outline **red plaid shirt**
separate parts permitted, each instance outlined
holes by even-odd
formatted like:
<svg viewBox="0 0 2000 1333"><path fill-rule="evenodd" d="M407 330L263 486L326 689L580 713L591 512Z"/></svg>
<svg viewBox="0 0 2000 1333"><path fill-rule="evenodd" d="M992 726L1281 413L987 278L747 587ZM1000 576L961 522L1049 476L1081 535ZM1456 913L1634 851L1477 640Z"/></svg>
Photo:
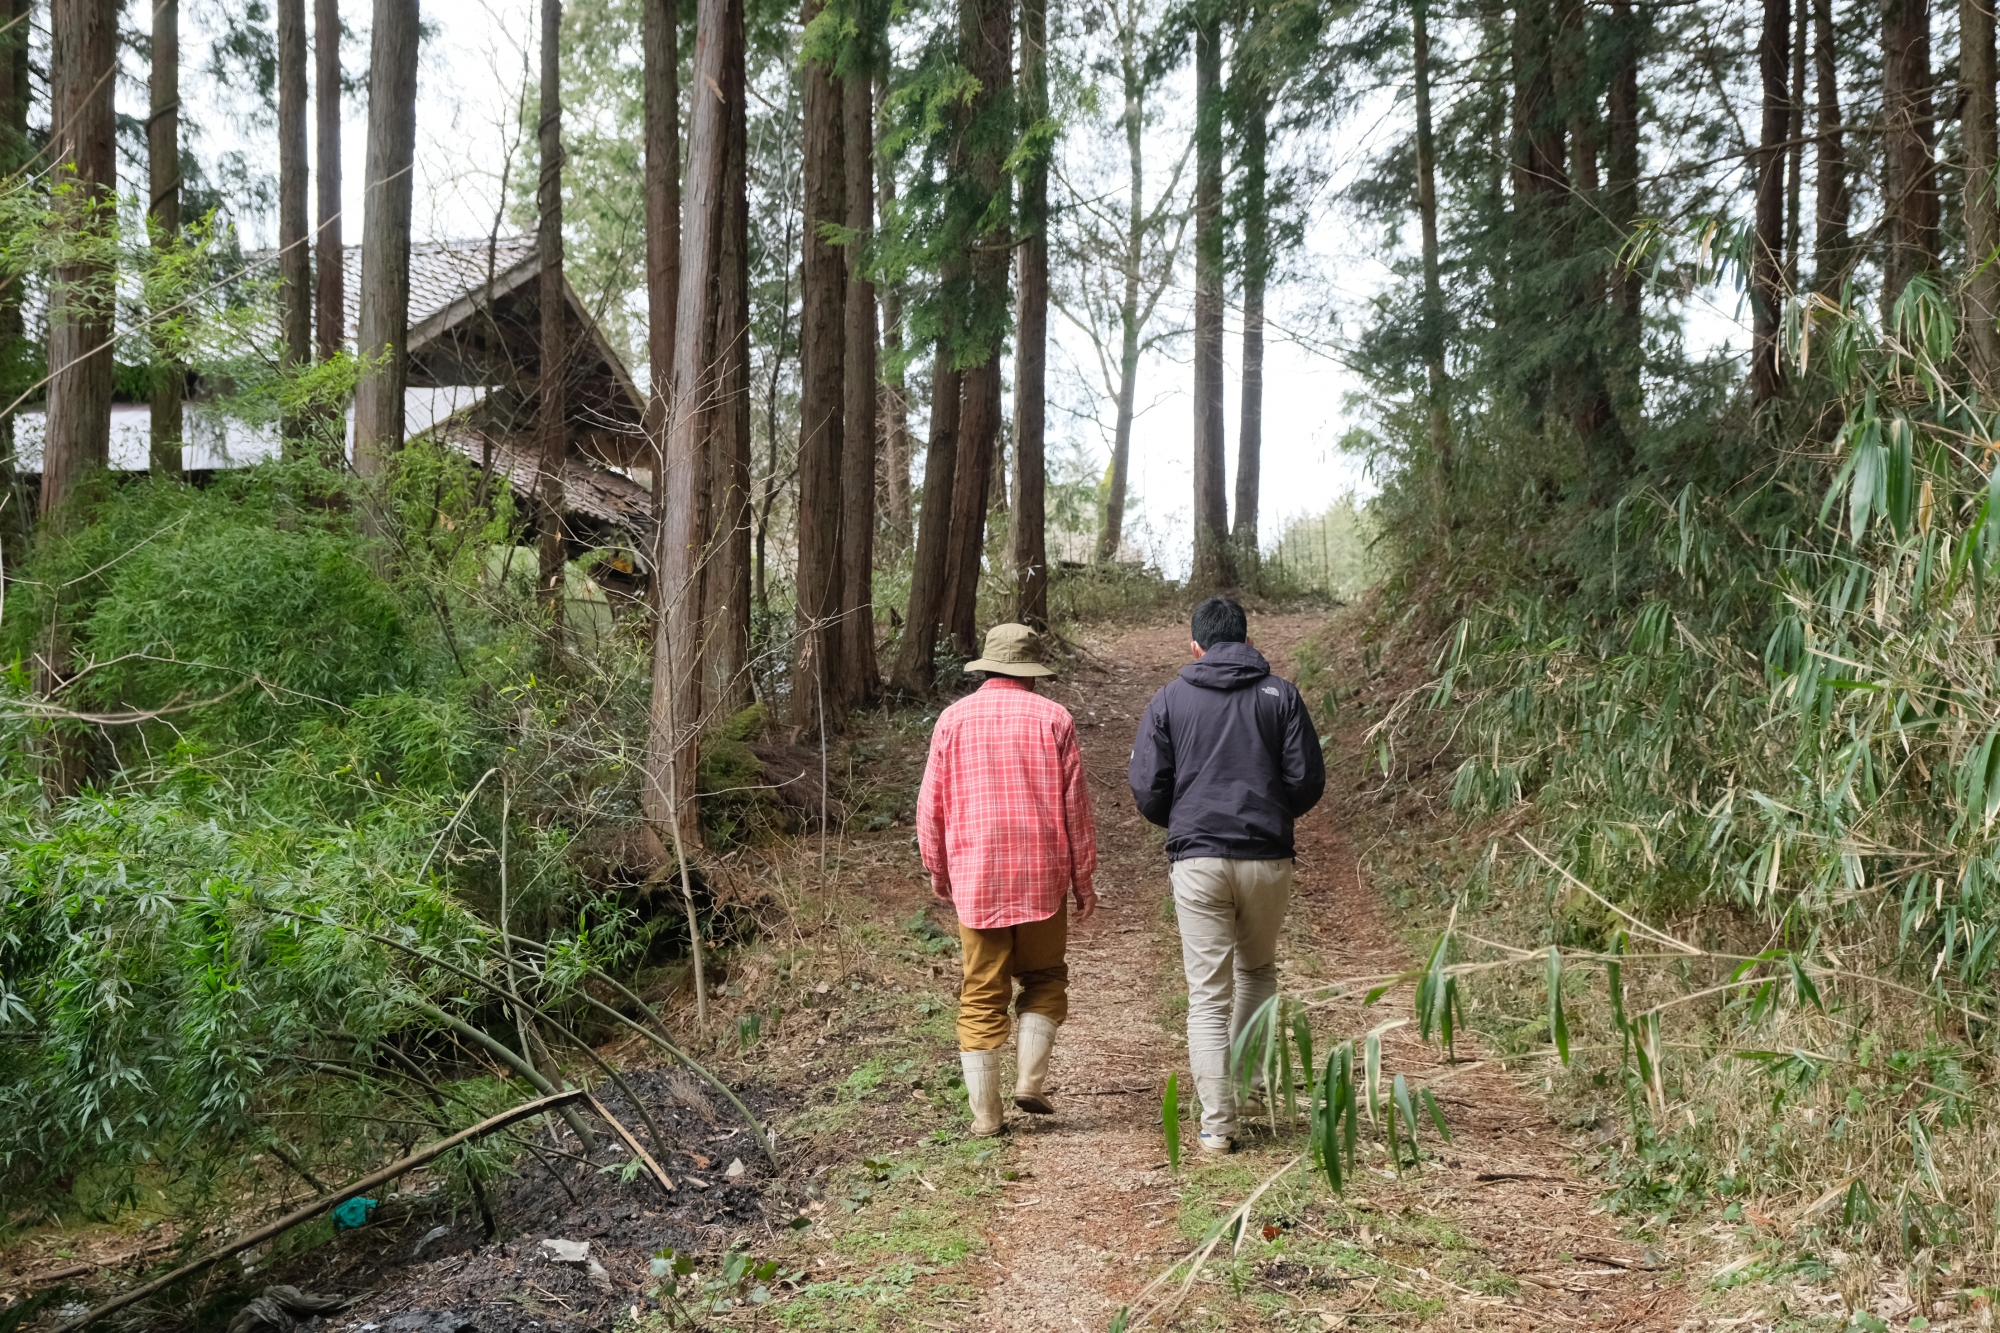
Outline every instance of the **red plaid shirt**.
<svg viewBox="0 0 2000 1333"><path fill-rule="evenodd" d="M918 802L917 821L922 859L940 892L948 892L962 924L980 930L1047 919L1059 909L1073 884L1080 905L1091 895L1096 859L1093 816L1073 720L1065 708L1010 678L996 677L943 712L934 729Z"/></svg>

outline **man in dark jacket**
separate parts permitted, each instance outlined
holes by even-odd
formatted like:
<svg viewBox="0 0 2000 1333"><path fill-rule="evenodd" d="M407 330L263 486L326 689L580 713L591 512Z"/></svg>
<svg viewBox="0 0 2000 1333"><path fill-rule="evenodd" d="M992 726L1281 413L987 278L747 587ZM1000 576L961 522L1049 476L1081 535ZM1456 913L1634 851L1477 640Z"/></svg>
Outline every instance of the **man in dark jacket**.
<svg viewBox="0 0 2000 1333"><path fill-rule="evenodd" d="M1311 717L1294 685L1276 676L1248 638L1245 611L1229 598L1213 597L1198 606L1192 618L1192 662L1155 695L1141 723L1127 774L1140 813L1168 830L1167 847L1189 991L1188 1032L1190 1063L1203 1109L1199 1143L1209 1151L1230 1152L1237 1129L1235 1088L1228 1053L1257 1009L1276 992L1276 942L1288 907L1293 869L1293 824L1320 800L1326 783L1323 756Z"/></svg>

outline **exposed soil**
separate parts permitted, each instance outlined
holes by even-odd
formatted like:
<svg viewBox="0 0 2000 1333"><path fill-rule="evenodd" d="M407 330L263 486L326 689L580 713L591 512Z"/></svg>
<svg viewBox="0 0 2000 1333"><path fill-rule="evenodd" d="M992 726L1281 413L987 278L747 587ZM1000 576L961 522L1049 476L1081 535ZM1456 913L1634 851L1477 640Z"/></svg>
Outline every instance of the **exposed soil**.
<svg viewBox="0 0 2000 1333"><path fill-rule="evenodd" d="M1174 1224L1180 1192L1166 1165L1159 1115L1165 1074L1185 1063L1178 1017L1167 1018L1161 974L1178 977L1178 943L1164 903L1166 866L1162 842L1136 814L1123 778L1133 731L1153 690L1186 660L1186 630L1176 625L1132 630L1085 641L1090 663L1055 691L1078 718L1097 808L1102 911L1073 934L1071 1010L1053 1061L1059 1116L1038 1125L1018 1116L1020 1180L1008 1187L992 1239L997 1269L981 1313L984 1328L1102 1330L1153 1276L1188 1251ZM1518 1295L1477 1294L1431 1280L1423 1254L1406 1255L1404 1287L1443 1302L1442 1326L1535 1329L1573 1325L1627 1329L1679 1327L1688 1302L1682 1283L1589 1207L1595 1193L1571 1168L1575 1149L1509 1073L1460 1042L1456 1066L1417 1040L1413 1026L1384 1037L1384 1068L1433 1088L1455 1132L1455 1143L1419 1175L1367 1179L1367 1195L1319 1225L1370 1250L1370 1212L1436 1218L1518 1286ZM1411 966L1387 907L1367 882L1348 832L1357 805L1372 798L1375 782L1358 781L1358 723L1331 740L1329 797L1299 827L1299 865L1289 958L1317 951L1330 977L1390 974ZM1353 1282L1278 1257L1258 1271L1271 1287L1307 1293L1328 1327L1380 1310L1381 1283ZM1324 624L1323 614L1256 617L1252 633L1282 673L1296 645ZM1337 1010L1336 1030L1352 1036L1411 1009L1407 986L1364 1012L1358 1000ZM1297 1141L1268 1157L1272 1170L1298 1147Z"/></svg>

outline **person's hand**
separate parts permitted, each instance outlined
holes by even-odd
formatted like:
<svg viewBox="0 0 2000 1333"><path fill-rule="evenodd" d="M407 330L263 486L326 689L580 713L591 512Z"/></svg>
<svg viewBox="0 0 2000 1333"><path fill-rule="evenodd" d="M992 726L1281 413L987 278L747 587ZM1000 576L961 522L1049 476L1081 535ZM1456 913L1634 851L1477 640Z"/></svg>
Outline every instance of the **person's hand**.
<svg viewBox="0 0 2000 1333"><path fill-rule="evenodd" d="M1076 894L1078 906L1075 918L1078 923L1088 921L1094 914L1098 906L1098 898L1093 890L1079 888Z"/></svg>
<svg viewBox="0 0 2000 1333"><path fill-rule="evenodd" d="M940 901L948 904L952 902L948 879L938 875L931 875L931 889L934 897Z"/></svg>

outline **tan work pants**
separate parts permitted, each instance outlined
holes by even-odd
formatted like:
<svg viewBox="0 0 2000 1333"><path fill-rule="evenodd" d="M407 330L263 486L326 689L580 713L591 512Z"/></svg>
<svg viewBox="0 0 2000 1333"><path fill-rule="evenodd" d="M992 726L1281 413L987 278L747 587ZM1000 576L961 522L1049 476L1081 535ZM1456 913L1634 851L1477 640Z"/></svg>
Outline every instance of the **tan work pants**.
<svg viewBox="0 0 2000 1333"><path fill-rule="evenodd" d="M1187 1031L1190 1061L1202 1103L1202 1132L1226 1136L1236 1133L1235 1097L1227 1057L1255 1011L1277 991L1277 941L1289 906L1294 868L1293 860L1257 861L1191 857L1172 864L1170 874L1179 923L1189 998Z"/></svg>
<svg viewBox="0 0 2000 1333"><path fill-rule="evenodd" d="M1067 932L1067 900L1050 918L1007 927L976 929L960 925L963 954L963 980L957 1028L962 1051L994 1049L1004 1045L1010 1032L1009 1007L1014 1001L1014 981L1022 983L1017 1009L1021 1014L1040 1013L1059 1025L1066 1019L1068 970L1065 959Z"/></svg>

